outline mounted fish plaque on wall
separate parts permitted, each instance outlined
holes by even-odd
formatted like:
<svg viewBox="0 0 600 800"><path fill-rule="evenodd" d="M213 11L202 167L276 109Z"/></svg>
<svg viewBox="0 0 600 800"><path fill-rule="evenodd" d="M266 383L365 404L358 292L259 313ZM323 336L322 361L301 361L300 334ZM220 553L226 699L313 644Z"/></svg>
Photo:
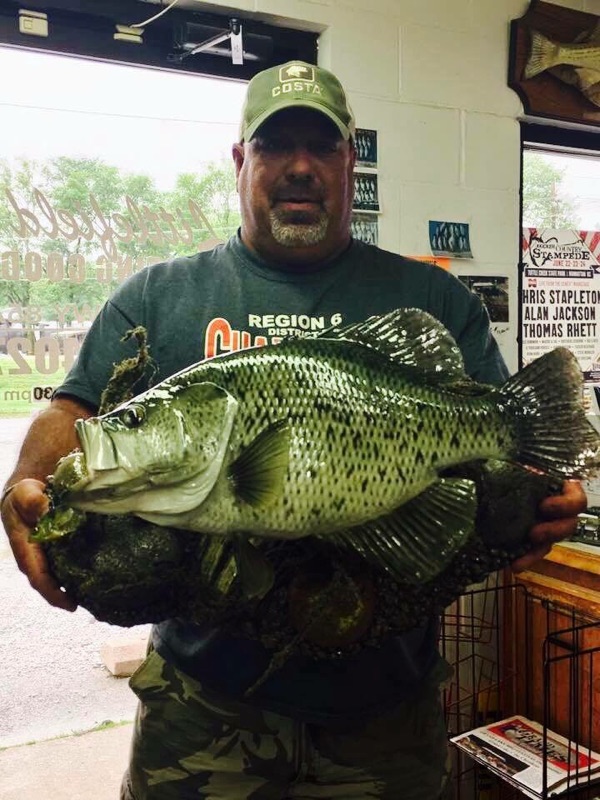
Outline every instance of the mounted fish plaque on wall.
<svg viewBox="0 0 600 800"><path fill-rule="evenodd" d="M508 84L520 97L526 115L590 126L600 126L600 16L536 0L532 0L530 7L523 17L512 21Z"/></svg>

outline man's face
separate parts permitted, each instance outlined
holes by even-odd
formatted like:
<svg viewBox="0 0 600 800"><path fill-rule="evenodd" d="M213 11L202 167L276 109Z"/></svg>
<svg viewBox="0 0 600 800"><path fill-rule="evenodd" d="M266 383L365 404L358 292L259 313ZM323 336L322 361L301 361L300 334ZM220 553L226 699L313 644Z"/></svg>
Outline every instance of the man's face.
<svg viewBox="0 0 600 800"><path fill-rule="evenodd" d="M355 156L353 145L342 139L335 125L322 114L305 108L282 110L269 118L259 129L250 142L234 145L233 150L242 215L242 239L246 245L265 259L286 265L318 263L333 258L345 249L350 239L349 228L353 194L353 171Z"/></svg>

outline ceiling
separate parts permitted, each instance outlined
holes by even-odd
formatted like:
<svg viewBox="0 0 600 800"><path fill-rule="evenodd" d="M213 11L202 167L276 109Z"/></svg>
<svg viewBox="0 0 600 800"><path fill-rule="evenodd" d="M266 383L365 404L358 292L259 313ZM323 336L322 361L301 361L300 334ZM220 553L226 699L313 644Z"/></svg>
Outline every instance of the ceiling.
<svg viewBox="0 0 600 800"><path fill-rule="evenodd" d="M318 36L314 32L293 29L268 23L233 9L229 10L197 0L180 0L169 9L171 0L38 0L3 0L0 4L0 43L66 54L144 65L166 69L249 80L255 73L271 65L294 59L316 62ZM48 35L25 35L21 15L32 12L31 19L46 18Z"/></svg>

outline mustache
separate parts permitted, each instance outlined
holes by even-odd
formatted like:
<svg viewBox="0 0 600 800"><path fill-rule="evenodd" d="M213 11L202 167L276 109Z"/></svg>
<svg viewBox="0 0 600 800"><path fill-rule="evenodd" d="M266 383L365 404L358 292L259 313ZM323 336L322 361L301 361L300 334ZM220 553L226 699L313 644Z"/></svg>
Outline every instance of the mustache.
<svg viewBox="0 0 600 800"><path fill-rule="evenodd" d="M273 204L281 201L318 203L323 206L324 200L324 193L319 189L300 184L292 184L276 189L271 200Z"/></svg>

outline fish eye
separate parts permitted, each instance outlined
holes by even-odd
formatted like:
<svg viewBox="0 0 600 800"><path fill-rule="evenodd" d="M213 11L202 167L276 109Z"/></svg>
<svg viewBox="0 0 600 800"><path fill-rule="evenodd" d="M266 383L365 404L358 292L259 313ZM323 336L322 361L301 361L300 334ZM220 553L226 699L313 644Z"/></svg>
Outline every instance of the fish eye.
<svg viewBox="0 0 600 800"><path fill-rule="evenodd" d="M144 421L145 415L143 407L139 405L132 405L124 410L121 415L121 420L126 427L131 428L138 427Z"/></svg>

